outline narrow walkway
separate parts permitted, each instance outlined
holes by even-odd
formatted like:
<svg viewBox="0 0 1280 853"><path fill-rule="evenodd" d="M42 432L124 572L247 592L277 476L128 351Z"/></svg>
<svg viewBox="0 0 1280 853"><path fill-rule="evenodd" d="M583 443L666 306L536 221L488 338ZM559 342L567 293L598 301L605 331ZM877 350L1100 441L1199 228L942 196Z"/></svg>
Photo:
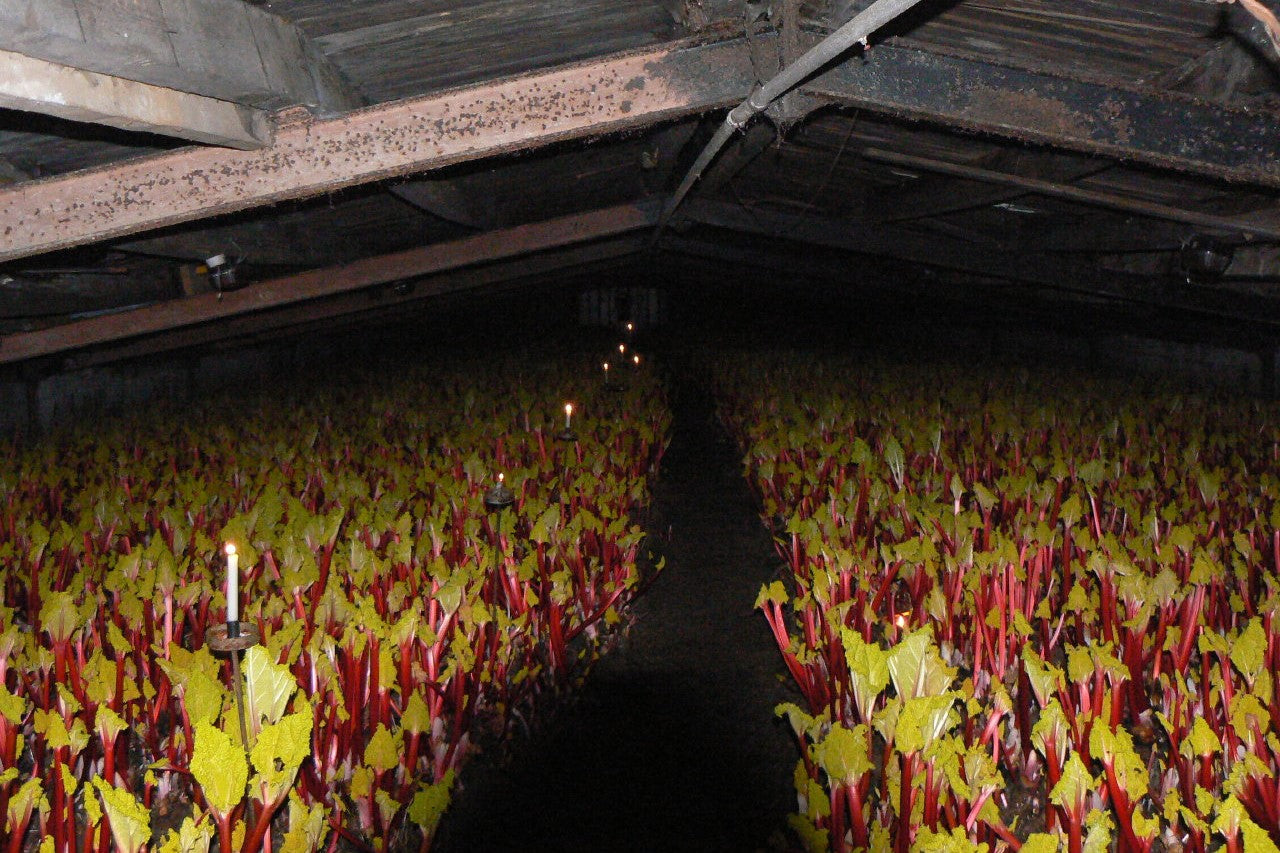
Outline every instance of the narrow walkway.
<svg viewBox="0 0 1280 853"><path fill-rule="evenodd" d="M496 771L482 759L443 825L436 850L458 853L497 851L580 853L607 851L729 851L741 853L768 849L795 806L791 777L798 755L787 731L773 720L773 707L789 696L776 674L783 669L765 621L751 609L760 585L768 579L777 561L768 535L760 525L735 454L713 420L709 401L692 387L676 389L674 436L656 489L652 530L671 532L665 572L637 604L638 619L626 644L597 665L577 704L561 713L549 728L518 747L510 765Z"/></svg>

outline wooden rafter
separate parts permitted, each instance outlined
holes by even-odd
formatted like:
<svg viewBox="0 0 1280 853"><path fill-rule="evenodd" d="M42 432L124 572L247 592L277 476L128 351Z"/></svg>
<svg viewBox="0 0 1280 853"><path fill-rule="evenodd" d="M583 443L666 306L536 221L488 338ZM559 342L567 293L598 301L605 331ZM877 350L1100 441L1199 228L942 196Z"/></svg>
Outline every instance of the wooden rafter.
<svg viewBox="0 0 1280 853"><path fill-rule="evenodd" d="M708 44L677 43L368 108L337 119L299 123L280 128L272 146L259 152L184 150L0 190L0 260L29 255L462 162L635 127L729 105L740 100L752 80L748 48L741 39ZM1270 116L1147 90L1129 89L886 44L856 61L847 62L811 83L811 91L866 108L1071 149L1272 186L1280 186L1280 144Z"/></svg>
<svg viewBox="0 0 1280 853"><path fill-rule="evenodd" d="M165 301L131 311L112 314L0 338L0 364L13 362L246 315L355 292L379 285L526 255L548 249L571 246L625 234L644 228L656 221L657 209L652 203L619 206L486 233L446 243L427 246L263 282L239 290Z"/></svg>

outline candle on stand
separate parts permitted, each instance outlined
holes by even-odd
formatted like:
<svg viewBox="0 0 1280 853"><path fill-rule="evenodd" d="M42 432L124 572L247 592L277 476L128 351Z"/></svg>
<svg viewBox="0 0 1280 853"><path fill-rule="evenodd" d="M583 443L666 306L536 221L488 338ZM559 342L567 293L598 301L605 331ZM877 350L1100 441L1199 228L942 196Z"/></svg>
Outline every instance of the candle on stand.
<svg viewBox="0 0 1280 853"><path fill-rule="evenodd" d="M573 410L573 406L572 403L566 403L564 407L565 415L565 430L571 430L571 418Z"/></svg>
<svg viewBox="0 0 1280 853"><path fill-rule="evenodd" d="M238 555L234 543L226 543L225 550L227 561L226 596L226 618L229 628L228 634L232 635L232 626L236 626L239 620L238 561Z"/></svg>

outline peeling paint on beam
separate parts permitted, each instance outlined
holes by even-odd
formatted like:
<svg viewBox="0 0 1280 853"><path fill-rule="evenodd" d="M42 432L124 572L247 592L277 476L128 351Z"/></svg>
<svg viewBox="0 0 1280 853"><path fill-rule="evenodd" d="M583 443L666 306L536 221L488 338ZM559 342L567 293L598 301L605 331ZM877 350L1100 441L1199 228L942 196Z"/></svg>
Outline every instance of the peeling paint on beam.
<svg viewBox="0 0 1280 853"><path fill-rule="evenodd" d="M241 290L170 300L131 311L108 315L0 338L0 365L198 324L229 318L351 292L378 285L520 256L551 248L569 246L649 228L657 221L657 204L633 204L587 212L357 261L346 265L305 272L251 285Z"/></svg>
<svg viewBox="0 0 1280 853"><path fill-rule="evenodd" d="M1185 95L998 65L980 59L937 54L895 44L882 44L816 78L804 88L813 93L852 105L903 117L944 123L950 126L1240 182L1280 187L1280 134L1276 134L1277 118L1274 112L1213 104Z"/></svg>
<svg viewBox="0 0 1280 853"><path fill-rule="evenodd" d="M374 181L575 138L614 132L736 103L750 78L750 59L738 42L697 45L682 42L655 50L639 51L373 107L325 121L304 121L279 127L272 147L256 152L183 150L0 190L0 261L17 258Z"/></svg>

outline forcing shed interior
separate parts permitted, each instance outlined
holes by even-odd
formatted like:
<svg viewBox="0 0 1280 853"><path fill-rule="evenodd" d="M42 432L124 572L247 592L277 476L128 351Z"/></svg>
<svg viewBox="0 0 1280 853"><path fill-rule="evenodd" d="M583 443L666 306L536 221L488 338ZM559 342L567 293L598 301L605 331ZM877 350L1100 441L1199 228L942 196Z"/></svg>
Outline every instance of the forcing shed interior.
<svg viewBox="0 0 1280 853"><path fill-rule="evenodd" d="M101 3L88 0L2 0L0 51L8 67L0 121L0 361L7 372L10 428L51 416L52 378L102 368L440 318L459 292L476 296L455 318L523 299L538 304L602 281L652 285L666 291L673 316L726 314L778 320L778 306L819 305L819 318L871 316L909 332L942 324L958 349L1053 345L1070 357L1198 364L1200 377L1272 391L1278 304L1277 54L1261 22L1236 4L1182 0L1146 4L1093 0L926 0L902 13L736 131L660 232L654 227L725 111L871 3L860 0L746 2L723 0L417 2L300 0ZM572 320L573 296L555 304Z"/></svg>
<svg viewBox="0 0 1280 853"><path fill-rule="evenodd" d="M646 596L650 656L595 694L604 722L561 738L575 748L656 753L649 781L678 819L639 803L627 829L664 831L676 850L692 831L734 830L754 843L791 802L789 769L797 759L770 716L778 660L749 601L777 569L771 531L760 522L722 406L674 375L700 343L922 354L998 369L1029 362L1162 377L1274 400L1280 330L1280 26L1271 0L409 0L0 0L0 439L12 459L63 424L99 428L98 414L223 390L307 389L281 406L294 418L312 417L299 399L341 373L329 369L434 347L429 356L548 345L572 352L595 380L599 346L617 347L622 323L637 322L636 344L666 370L590 385L614 405L574 411L575 424L604 423L642 396L657 424L648 435L661 448L669 393L677 427L646 523L666 533L675 566ZM849 44L766 105L758 94L841 33ZM499 793L472 798L451 842L467 850L472 827L489 830ZM582 774L568 797L629 797L630 775L613 790ZM467 389L492 377L469 373L442 396L471 416ZM748 723L737 729L716 715L748 693L764 710L735 708ZM555 408L558 453L573 454L579 438ZM406 466L421 465L440 445L420 433ZM728 784L706 797L698 775L709 766ZM698 648L704 669L658 666ZM667 791L668 778L693 763L693 783ZM574 777L580 754L568 749L558 777ZM617 738L659 719L650 741ZM489 370L523 368L501 351ZM773 774L767 791L752 790L760 767ZM514 787L549 795L541 777ZM886 22L857 31L859 23L888 9ZM555 824L555 813L536 804L525 811ZM601 808L575 822L617 820ZM666 702L673 681L689 703ZM221 451L197 446L197 463Z"/></svg>

